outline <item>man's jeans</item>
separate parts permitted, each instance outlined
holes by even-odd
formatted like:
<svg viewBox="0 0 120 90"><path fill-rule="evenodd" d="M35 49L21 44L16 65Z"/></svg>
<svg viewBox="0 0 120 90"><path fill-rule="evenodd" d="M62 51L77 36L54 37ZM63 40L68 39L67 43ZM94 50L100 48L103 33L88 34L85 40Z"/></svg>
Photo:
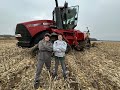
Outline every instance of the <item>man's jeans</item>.
<svg viewBox="0 0 120 90"><path fill-rule="evenodd" d="M46 67L49 72L50 72L51 62L51 60L45 61L47 60L38 60L37 69L35 79L35 81L38 81L39 79L40 74L42 70L44 63Z"/></svg>

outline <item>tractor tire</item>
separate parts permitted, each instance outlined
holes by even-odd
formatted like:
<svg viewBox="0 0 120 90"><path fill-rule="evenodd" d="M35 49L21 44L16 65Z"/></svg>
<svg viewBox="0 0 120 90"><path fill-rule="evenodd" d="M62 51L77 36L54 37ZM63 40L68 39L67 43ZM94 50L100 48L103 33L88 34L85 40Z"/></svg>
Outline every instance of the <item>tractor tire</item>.
<svg viewBox="0 0 120 90"><path fill-rule="evenodd" d="M42 34L37 35L37 36L34 40L34 44L36 44L41 40L43 39L45 34L49 32L46 31L44 32L40 33Z"/></svg>
<svg viewBox="0 0 120 90"><path fill-rule="evenodd" d="M86 41L79 41L79 42L78 46L75 46L75 50L80 51L84 51L84 49L86 45Z"/></svg>
<svg viewBox="0 0 120 90"><path fill-rule="evenodd" d="M67 45L67 48L65 53L67 54L68 53L71 51L71 47L68 43Z"/></svg>
<svg viewBox="0 0 120 90"><path fill-rule="evenodd" d="M56 41L58 37L56 36L51 36L50 42L51 41L53 44L55 40Z"/></svg>
<svg viewBox="0 0 120 90"><path fill-rule="evenodd" d="M36 43L37 45L39 41L43 39L45 34L50 32L47 31L45 31L41 33L36 36L31 43L31 47L33 47Z"/></svg>

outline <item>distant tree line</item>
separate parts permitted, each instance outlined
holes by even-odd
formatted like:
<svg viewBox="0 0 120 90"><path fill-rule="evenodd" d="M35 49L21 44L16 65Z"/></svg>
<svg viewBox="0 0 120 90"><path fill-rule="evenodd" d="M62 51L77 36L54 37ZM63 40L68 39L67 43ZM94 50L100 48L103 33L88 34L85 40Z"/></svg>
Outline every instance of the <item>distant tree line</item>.
<svg viewBox="0 0 120 90"><path fill-rule="evenodd" d="M0 35L0 40L14 40L15 38L15 36L13 35Z"/></svg>
<svg viewBox="0 0 120 90"><path fill-rule="evenodd" d="M91 41L99 41L95 38L90 38Z"/></svg>
<svg viewBox="0 0 120 90"><path fill-rule="evenodd" d="M14 35L0 35L0 37L14 37Z"/></svg>

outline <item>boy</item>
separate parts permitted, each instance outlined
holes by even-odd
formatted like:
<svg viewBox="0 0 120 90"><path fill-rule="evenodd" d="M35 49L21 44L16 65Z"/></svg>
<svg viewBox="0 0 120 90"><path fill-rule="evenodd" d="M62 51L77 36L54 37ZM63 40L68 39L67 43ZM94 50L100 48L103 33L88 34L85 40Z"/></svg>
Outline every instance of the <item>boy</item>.
<svg viewBox="0 0 120 90"><path fill-rule="evenodd" d="M54 79L57 75L58 67L60 61L62 68L63 72L63 76L65 80L67 78L66 75L66 71L65 60L64 62L65 58L65 53L67 46L67 44L64 40L63 42L63 37L60 33L60 35L58 35L58 40L55 41L53 45L53 49L55 56L55 71L53 73L53 77Z"/></svg>

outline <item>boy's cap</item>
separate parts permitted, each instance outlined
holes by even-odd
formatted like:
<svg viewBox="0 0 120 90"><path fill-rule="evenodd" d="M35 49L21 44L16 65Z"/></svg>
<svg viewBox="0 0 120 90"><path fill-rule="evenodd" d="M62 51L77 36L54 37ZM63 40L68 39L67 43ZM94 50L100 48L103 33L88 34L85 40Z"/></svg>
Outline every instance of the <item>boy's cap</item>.
<svg viewBox="0 0 120 90"><path fill-rule="evenodd" d="M43 36L45 37L46 36L50 37L52 36L48 33L47 33Z"/></svg>

